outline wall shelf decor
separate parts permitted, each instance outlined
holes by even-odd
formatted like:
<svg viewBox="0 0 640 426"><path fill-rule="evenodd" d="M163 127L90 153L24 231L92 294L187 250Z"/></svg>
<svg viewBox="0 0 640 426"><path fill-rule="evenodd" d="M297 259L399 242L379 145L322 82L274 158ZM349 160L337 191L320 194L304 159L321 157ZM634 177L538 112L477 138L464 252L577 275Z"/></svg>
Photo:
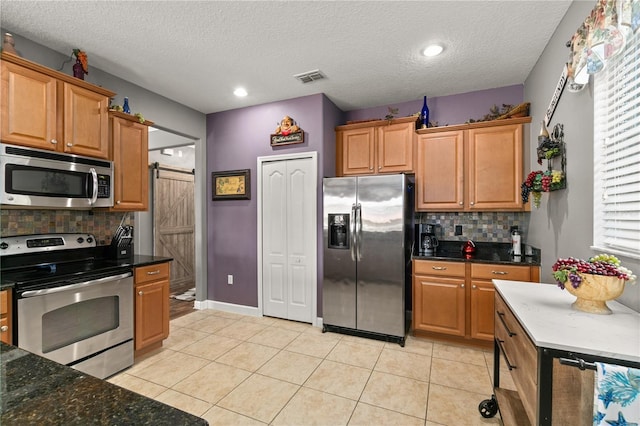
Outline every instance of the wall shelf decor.
<svg viewBox="0 0 640 426"><path fill-rule="evenodd" d="M564 141L564 136L563 125L559 123L555 125L551 134L548 133L544 122L538 140L537 152L538 164L542 164L545 159L547 163L547 170L531 171L521 186L521 194L524 203L528 202L530 193L532 194L534 207L539 208L542 192L550 192L566 188L566 149ZM558 160L560 160L560 169L555 169Z"/></svg>

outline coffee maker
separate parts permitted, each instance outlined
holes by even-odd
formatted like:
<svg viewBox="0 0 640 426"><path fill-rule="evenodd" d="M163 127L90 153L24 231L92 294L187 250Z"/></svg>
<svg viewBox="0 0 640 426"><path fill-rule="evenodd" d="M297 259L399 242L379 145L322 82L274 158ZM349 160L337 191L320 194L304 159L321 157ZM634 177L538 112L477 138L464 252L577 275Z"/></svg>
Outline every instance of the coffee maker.
<svg viewBox="0 0 640 426"><path fill-rule="evenodd" d="M418 240L419 244L418 251L420 255L429 256L435 255L437 247L439 242L435 235L436 224L421 224L416 224L416 235L418 236Z"/></svg>

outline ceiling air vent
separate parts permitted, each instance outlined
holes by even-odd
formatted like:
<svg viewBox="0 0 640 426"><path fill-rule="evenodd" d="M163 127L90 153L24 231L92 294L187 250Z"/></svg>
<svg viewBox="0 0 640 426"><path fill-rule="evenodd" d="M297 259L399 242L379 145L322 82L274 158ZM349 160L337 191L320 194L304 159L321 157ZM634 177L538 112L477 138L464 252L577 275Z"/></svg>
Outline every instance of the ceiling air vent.
<svg viewBox="0 0 640 426"><path fill-rule="evenodd" d="M313 82L322 79L326 78L321 72L320 70L312 70L314 71L309 71L307 72L294 75L295 78L299 80L304 84Z"/></svg>

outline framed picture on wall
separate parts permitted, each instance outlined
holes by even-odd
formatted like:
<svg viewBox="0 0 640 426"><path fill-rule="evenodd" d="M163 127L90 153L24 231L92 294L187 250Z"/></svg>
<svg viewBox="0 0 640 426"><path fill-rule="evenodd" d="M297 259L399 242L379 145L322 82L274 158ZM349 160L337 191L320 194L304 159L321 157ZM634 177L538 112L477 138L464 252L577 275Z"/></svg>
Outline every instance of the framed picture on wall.
<svg viewBox="0 0 640 426"><path fill-rule="evenodd" d="M227 200L250 199L250 169L243 169L241 170L237 170L212 172L212 186L213 190L212 200Z"/></svg>

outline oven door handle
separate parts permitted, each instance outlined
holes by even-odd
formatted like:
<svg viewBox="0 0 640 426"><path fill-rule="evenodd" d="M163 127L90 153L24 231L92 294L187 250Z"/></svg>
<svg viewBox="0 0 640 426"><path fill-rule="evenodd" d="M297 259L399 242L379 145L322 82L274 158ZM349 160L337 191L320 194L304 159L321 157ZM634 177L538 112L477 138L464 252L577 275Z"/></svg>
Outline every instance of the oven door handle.
<svg viewBox="0 0 640 426"><path fill-rule="evenodd" d="M133 276L132 272L128 272L123 274L112 276L105 277L80 283L72 284L60 287L51 288L38 290L32 290L26 291L21 294L22 298L26 298L40 296L61 292L72 290L80 288L84 288L96 285L102 284L109 281L114 281Z"/></svg>

